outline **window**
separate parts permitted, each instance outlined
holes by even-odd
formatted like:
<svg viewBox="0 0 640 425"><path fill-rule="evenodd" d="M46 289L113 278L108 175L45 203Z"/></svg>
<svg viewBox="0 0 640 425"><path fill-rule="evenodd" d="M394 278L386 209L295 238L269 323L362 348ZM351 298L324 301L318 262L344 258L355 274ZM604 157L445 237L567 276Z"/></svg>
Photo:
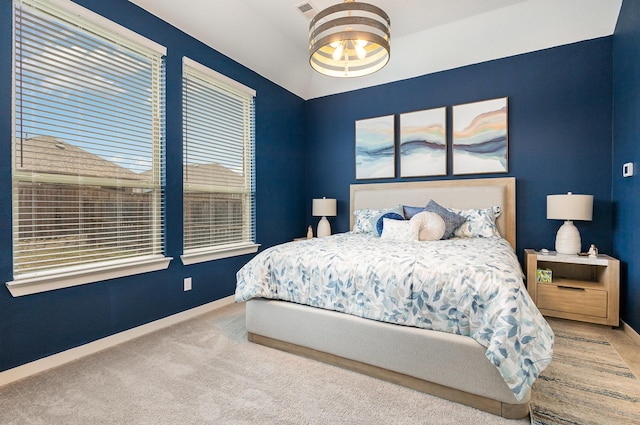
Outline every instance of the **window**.
<svg viewBox="0 0 640 425"><path fill-rule="evenodd" d="M13 247L14 281L7 284L14 296L153 270L166 268L170 259L163 256L163 220L164 72L164 48L70 2L38 0L14 0L14 124L12 170L13 184Z"/></svg>
<svg viewBox="0 0 640 425"><path fill-rule="evenodd" d="M181 261L186 264L254 252L259 248L255 243L254 182L254 91L185 57L183 63L183 189L184 225L183 234L184 254Z"/></svg>

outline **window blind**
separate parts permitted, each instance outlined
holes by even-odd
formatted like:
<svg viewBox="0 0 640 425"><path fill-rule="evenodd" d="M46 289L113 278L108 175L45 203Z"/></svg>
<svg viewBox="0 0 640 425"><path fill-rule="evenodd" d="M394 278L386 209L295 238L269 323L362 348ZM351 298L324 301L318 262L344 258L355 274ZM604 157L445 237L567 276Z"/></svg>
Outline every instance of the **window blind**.
<svg viewBox="0 0 640 425"><path fill-rule="evenodd" d="M255 238L254 189L254 91L185 57L183 63L183 204L184 218L183 240L185 253L214 249L219 250L245 243L253 243Z"/></svg>
<svg viewBox="0 0 640 425"><path fill-rule="evenodd" d="M38 0L15 0L14 5L14 128L12 165L14 277L59 273L99 266L105 263L161 255L163 250L164 102L164 49L152 42L141 42L138 36L69 2Z"/></svg>

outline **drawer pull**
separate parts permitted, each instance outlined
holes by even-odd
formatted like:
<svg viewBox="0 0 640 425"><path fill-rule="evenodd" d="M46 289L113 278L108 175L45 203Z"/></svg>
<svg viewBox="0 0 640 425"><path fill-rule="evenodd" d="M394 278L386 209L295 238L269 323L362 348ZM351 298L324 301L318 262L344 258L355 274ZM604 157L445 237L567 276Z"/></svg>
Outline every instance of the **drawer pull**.
<svg viewBox="0 0 640 425"><path fill-rule="evenodd" d="M564 286L558 285L557 287L560 289L574 290L579 291L585 291L586 289L584 288L580 288Z"/></svg>

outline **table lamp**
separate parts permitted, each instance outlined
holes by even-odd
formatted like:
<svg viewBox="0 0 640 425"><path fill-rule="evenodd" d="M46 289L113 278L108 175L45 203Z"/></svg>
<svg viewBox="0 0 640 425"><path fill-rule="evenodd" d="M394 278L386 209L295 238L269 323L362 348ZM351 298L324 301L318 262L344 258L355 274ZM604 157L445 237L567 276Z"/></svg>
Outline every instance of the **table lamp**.
<svg viewBox="0 0 640 425"><path fill-rule="evenodd" d="M567 194L551 195L547 195L547 219L552 219L565 220L564 224L560 227L557 233L555 243L555 250L561 254L576 254L580 252L581 248L581 242L580 233L572 221L577 220L591 221L593 208L593 195L573 194L569 191Z"/></svg>
<svg viewBox="0 0 640 425"><path fill-rule="evenodd" d="M330 224L326 217L329 216L336 216L337 206L336 199L328 199L324 197L321 199L313 199L312 204L312 216L320 216L322 217L318 224L317 229L317 237L323 237L331 235L331 229Z"/></svg>

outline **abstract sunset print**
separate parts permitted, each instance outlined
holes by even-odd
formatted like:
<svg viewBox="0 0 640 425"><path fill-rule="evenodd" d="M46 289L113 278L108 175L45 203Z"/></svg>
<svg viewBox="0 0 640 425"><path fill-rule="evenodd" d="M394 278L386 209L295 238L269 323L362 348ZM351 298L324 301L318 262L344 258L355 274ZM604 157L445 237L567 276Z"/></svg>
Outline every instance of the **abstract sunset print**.
<svg viewBox="0 0 640 425"><path fill-rule="evenodd" d="M453 111L453 174L494 173L507 172L507 119L508 115L507 108L507 98L496 99L454 106Z"/></svg>
<svg viewBox="0 0 640 425"><path fill-rule="evenodd" d="M401 177L431 176L446 175L447 171L446 126L446 108L440 108L400 114L400 163Z"/></svg>

